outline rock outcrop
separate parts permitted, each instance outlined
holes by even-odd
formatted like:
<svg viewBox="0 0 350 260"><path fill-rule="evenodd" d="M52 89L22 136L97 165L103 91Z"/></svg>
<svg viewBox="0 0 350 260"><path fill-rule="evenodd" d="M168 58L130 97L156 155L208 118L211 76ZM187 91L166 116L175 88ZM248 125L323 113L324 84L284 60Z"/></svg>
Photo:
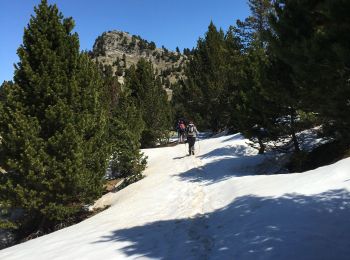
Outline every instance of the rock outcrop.
<svg viewBox="0 0 350 260"><path fill-rule="evenodd" d="M139 59L144 58L152 62L156 74L160 76L164 87L167 89L178 80L184 77L184 64L188 61L188 57L178 52L169 51L165 47L157 48L154 42L149 42L143 39L139 36L131 35L125 32L119 31L110 31L104 33L96 39L92 53L94 58L104 65L111 65L120 82L123 83L125 69L137 63Z"/></svg>

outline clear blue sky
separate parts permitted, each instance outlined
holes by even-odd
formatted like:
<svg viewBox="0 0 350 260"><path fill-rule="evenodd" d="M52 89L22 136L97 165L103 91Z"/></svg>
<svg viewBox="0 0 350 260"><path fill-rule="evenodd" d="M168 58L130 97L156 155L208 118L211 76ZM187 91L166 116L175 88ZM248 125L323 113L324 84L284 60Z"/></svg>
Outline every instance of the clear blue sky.
<svg viewBox="0 0 350 260"><path fill-rule="evenodd" d="M158 47L163 45L169 49L174 50L177 46L181 49L194 47L198 38L203 36L211 20L217 26L226 30L229 25L233 25L237 19L243 19L249 15L249 8L245 0L129 0L48 0L51 4L55 3L65 17L72 16L76 23L75 31L79 33L81 50L91 50L95 39L105 31L117 29L138 35L147 40L155 42ZM29 21L30 15L34 13L34 6L39 4L41 0L0 0L0 84L5 80L11 80L13 76L13 64L18 62L17 49L22 42L23 32Z"/></svg>

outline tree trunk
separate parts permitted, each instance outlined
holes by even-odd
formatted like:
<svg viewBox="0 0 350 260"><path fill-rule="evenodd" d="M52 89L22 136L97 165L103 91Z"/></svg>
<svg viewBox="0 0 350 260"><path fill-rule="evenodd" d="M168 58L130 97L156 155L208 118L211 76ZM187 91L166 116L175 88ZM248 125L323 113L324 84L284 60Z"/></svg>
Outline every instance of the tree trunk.
<svg viewBox="0 0 350 260"><path fill-rule="evenodd" d="M259 153L260 154L264 154L265 148L265 146L261 138L258 137L258 142L260 146L258 154Z"/></svg>
<svg viewBox="0 0 350 260"><path fill-rule="evenodd" d="M292 138L294 149L296 153L300 152L300 148L299 145L295 131L295 116L296 112L294 108L291 108L291 114L290 112L291 118L291 132Z"/></svg>

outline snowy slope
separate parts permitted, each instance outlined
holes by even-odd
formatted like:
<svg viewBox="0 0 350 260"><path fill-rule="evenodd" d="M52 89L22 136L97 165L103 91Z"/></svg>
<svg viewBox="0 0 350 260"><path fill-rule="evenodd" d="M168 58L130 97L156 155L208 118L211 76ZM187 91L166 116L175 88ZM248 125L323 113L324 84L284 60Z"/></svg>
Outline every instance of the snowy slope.
<svg viewBox="0 0 350 260"><path fill-rule="evenodd" d="M196 145L197 157L187 157L185 144L173 147L144 150L149 157L149 165L144 179L116 193L112 193L102 198L102 202L113 206L103 212L76 225L4 250L0 251L0 259L132 259L304 259L350 259L350 159L342 160L335 164L304 173L277 175L254 175L254 171L266 158L248 147L240 135L232 135L202 140Z"/></svg>

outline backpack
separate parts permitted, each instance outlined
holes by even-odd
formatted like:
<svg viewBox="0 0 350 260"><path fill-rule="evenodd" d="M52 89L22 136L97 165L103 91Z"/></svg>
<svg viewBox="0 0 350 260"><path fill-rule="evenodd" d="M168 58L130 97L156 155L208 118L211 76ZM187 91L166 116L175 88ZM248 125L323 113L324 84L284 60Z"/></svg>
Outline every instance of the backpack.
<svg viewBox="0 0 350 260"><path fill-rule="evenodd" d="M189 136L193 136L194 134L194 124L193 126L192 124L188 126L188 128L187 132Z"/></svg>

